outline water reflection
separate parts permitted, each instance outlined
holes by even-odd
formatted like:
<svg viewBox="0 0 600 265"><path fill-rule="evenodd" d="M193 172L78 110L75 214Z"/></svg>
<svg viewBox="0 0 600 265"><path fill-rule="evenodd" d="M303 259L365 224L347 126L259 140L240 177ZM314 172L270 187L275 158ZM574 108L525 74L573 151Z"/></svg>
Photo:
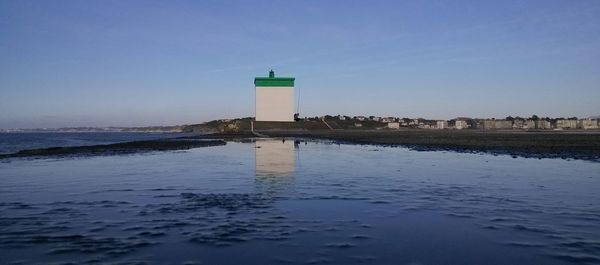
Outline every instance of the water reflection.
<svg viewBox="0 0 600 265"><path fill-rule="evenodd" d="M31 264L50 263L89 264L110 263L129 264L150 263L191 264L201 259L202 264L273 264L277 263L322 264L598 264L600 209L598 164L578 161L519 159L499 156L410 151L400 148L345 145L340 146L272 139L249 143L230 142L225 146L199 149L188 152L166 152L153 154L94 158L15 161L0 165L0 264ZM167 257L152 256L151 253L172 253ZM251 171L251 159L255 159L255 177ZM437 255L428 255L434 247Z"/></svg>
<svg viewBox="0 0 600 265"><path fill-rule="evenodd" d="M295 170L296 154L297 143L291 140L287 140L283 139L279 140L273 139L267 140L257 140L255 143L255 156L256 174L257 178L264 177L292 177Z"/></svg>
<svg viewBox="0 0 600 265"><path fill-rule="evenodd" d="M278 139L269 139L267 140L257 140L255 143L255 171L257 188L263 195L276 196L290 193L294 186L294 176L296 164L298 145L300 143L292 140Z"/></svg>

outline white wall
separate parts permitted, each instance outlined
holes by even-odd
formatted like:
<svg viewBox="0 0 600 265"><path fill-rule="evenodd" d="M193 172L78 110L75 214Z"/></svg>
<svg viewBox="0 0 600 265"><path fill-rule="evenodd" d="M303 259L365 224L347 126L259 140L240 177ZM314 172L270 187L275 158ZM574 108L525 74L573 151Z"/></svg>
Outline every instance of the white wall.
<svg viewBox="0 0 600 265"><path fill-rule="evenodd" d="M256 87L256 104L255 108L256 121L277 121L294 122L294 87Z"/></svg>

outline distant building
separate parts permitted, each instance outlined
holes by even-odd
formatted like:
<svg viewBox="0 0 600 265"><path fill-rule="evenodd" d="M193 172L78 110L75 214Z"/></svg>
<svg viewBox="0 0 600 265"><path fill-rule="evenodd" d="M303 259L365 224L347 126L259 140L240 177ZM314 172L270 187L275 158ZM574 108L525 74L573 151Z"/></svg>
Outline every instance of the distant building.
<svg viewBox="0 0 600 265"><path fill-rule="evenodd" d="M551 129L551 125L550 121L544 120L537 120L539 121L535 121L535 129Z"/></svg>
<svg viewBox="0 0 600 265"><path fill-rule="evenodd" d="M551 125L549 121L545 120L534 120L528 119L530 120L515 120L513 124L513 128L516 129L522 129L529 130L538 129L536 130L545 129L551 129Z"/></svg>
<svg viewBox="0 0 600 265"><path fill-rule="evenodd" d="M436 128L439 129L447 129L448 127L448 122L445 120L440 120L436 122Z"/></svg>
<svg viewBox="0 0 600 265"><path fill-rule="evenodd" d="M360 121L363 121L367 118L364 116L356 116L353 118Z"/></svg>
<svg viewBox="0 0 600 265"><path fill-rule="evenodd" d="M485 120L481 123L483 124L483 129L488 130L495 129L495 120Z"/></svg>
<svg viewBox="0 0 600 265"><path fill-rule="evenodd" d="M512 129L513 122L509 120L496 120L495 125L497 130L498 129Z"/></svg>
<svg viewBox="0 0 600 265"><path fill-rule="evenodd" d="M556 121L556 128L559 129L573 129L577 128L577 125L578 121L576 120L561 119Z"/></svg>
<svg viewBox="0 0 600 265"><path fill-rule="evenodd" d="M274 71L271 70L268 77L256 77L254 81L255 87L255 121L269 121L292 122L294 121L294 84L295 78L291 77L275 77Z"/></svg>
<svg viewBox="0 0 600 265"><path fill-rule="evenodd" d="M519 119L516 119L512 120L512 128L515 129L525 129L529 128L530 124L528 124L526 120ZM535 125L530 125L533 126ZM509 119L508 121L510 121Z"/></svg>
<svg viewBox="0 0 600 265"><path fill-rule="evenodd" d="M525 120L525 126L521 129L533 130L531 129L536 129L535 122L534 120L527 120L526 122ZM516 124L516 121L515 122Z"/></svg>
<svg viewBox="0 0 600 265"><path fill-rule="evenodd" d="M387 124L387 128L392 129L398 129L400 128L400 124L397 122L388 122Z"/></svg>
<svg viewBox="0 0 600 265"><path fill-rule="evenodd" d="M467 122L468 121L462 120L456 120L455 123L455 128L460 130L463 129L467 129L469 126Z"/></svg>
<svg viewBox="0 0 600 265"><path fill-rule="evenodd" d="M512 129L513 127L513 122L509 120L484 120L483 123L483 128L487 130L502 129Z"/></svg>
<svg viewBox="0 0 600 265"><path fill-rule="evenodd" d="M354 126L357 127L362 127L362 124L360 123L355 123Z"/></svg>
<svg viewBox="0 0 600 265"><path fill-rule="evenodd" d="M599 128L599 124L598 120L592 119L581 119L583 120L579 120L579 121L581 125L578 127L585 129L597 129Z"/></svg>

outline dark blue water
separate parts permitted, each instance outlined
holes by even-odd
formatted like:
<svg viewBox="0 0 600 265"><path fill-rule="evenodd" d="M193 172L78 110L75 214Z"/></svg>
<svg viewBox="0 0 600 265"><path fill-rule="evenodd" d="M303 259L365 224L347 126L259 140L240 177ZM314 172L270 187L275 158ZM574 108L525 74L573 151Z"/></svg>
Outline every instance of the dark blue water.
<svg viewBox="0 0 600 265"><path fill-rule="evenodd" d="M552 159L532 159L445 152L418 152L405 149L331 144L327 142L301 142L274 140L248 143L229 142L226 146L201 148L185 151L148 153L136 155L91 157L76 159L11 160L0 164L0 264L18 262L27 264L71 262L77 264L345 264L599 264L600 258L600 163Z"/></svg>
<svg viewBox="0 0 600 265"><path fill-rule="evenodd" d="M139 140L149 140L182 136L182 134L172 133L136 133L114 132L97 132L75 133L57 133L45 132L43 133L0 133L0 154L11 153L21 150L62 146L78 146L89 145L106 144Z"/></svg>

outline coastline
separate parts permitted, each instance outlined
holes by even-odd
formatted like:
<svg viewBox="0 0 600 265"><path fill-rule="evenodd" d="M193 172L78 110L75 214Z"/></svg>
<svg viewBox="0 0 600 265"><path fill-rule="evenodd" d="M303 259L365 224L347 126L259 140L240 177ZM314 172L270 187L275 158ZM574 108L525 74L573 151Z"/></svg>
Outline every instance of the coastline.
<svg viewBox="0 0 600 265"><path fill-rule="evenodd" d="M575 159L600 162L600 132L564 131L539 132L507 131L437 130L360 130L296 131L272 130L274 131L260 131L260 133L273 138L298 138L312 140L328 140L345 144L373 145L399 147L405 147L417 151L447 151L467 153L483 153L495 155L509 155L514 157ZM221 133L191 137L206 139L222 139L224 140L257 138L254 134L247 132L239 133Z"/></svg>
<svg viewBox="0 0 600 265"><path fill-rule="evenodd" d="M227 143L222 140L199 140L175 138L176 139L161 139L123 142L110 144L91 145L79 146L55 147L45 148L29 149L7 154L0 154L0 160L12 158L31 158L54 157L85 156L119 155L158 151L167 151L186 150L196 148L225 145Z"/></svg>
<svg viewBox="0 0 600 265"><path fill-rule="evenodd" d="M131 141L109 144L74 146L63 146L22 150L12 153L0 154L0 160L11 158L30 158L117 155L159 151L167 151L186 150L194 148L223 145L228 141L250 141L261 138L291 138L309 140L326 140L341 144L368 145L402 147L417 151L447 151L465 153L478 153L496 155L507 155L515 157L536 158L549 158L572 159L600 162L600 132L592 131L491 131L468 130L410 130L266 130L258 132L247 131L224 133L189 135L165 139Z"/></svg>

